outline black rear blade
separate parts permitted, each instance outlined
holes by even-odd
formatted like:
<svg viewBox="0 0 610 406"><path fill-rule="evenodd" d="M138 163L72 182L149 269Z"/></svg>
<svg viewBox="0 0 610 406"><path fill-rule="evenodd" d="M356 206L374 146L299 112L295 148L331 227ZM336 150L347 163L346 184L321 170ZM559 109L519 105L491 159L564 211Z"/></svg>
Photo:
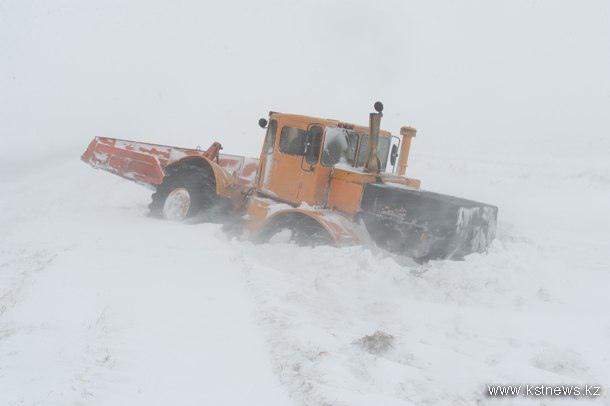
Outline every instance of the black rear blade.
<svg viewBox="0 0 610 406"><path fill-rule="evenodd" d="M473 252L484 252L495 236L498 209L494 206L446 195L385 184L369 184L365 186L361 205L363 219L371 237L380 246L390 251L422 260L443 258L450 259L460 259Z"/></svg>

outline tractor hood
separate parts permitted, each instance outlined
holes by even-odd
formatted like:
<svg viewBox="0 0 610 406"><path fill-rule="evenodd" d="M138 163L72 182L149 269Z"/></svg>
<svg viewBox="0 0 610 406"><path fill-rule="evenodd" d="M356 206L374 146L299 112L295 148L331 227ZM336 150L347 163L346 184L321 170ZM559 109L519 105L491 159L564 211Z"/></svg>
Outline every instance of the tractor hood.
<svg viewBox="0 0 610 406"><path fill-rule="evenodd" d="M471 253L486 251L495 235L498 209L494 206L478 202L395 184L369 183L364 186L361 204L361 211L364 222L370 235L377 244L390 251L422 260L435 259L460 259Z"/></svg>

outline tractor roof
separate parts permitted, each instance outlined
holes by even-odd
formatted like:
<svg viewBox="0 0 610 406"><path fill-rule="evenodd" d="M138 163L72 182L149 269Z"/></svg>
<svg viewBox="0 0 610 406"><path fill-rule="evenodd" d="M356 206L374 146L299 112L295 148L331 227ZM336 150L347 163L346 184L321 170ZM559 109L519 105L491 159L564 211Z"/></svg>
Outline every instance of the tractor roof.
<svg viewBox="0 0 610 406"><path fill-rule="evenodd" d="M351 129L359 133L364 133L368 134L369 130L369 127L332 119L328 119L310 116L276 112L271 111L269 114L271 118L282 118L308 125L313 123L317 123L329 127L335 127ZM379 131L380 136L389 137L391 136L391 132L384 130Z"/></svg>

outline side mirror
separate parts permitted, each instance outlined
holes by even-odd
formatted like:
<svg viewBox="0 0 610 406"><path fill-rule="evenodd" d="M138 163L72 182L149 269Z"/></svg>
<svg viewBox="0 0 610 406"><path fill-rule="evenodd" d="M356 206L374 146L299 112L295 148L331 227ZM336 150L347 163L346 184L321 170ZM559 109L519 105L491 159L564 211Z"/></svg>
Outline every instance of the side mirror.
<svg viewBox="0 0 610 406"><path fill-rule="evenodd" d="M268 123L266 119L265 118L261 118L260 120L259 118L258 124L262 129L266 128Z"/></svg>
<svg viewBox="0 0 610 406"><path fill-rule="evenodd" d="M396 162L397 156L398 158L398 145L394 144L391 149L390 160L391 165L394 166Z"/></svg>

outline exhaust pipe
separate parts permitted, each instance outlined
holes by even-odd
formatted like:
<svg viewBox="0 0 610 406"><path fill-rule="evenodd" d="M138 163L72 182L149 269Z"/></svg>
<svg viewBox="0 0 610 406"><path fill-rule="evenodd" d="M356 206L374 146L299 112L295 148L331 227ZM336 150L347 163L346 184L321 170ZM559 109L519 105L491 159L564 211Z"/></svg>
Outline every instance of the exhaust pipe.
<svg viewBox="0 0 610 406"><path fill-rule="evenodd" d="M404 176L406 172L407 164L408 159L412 140L416 135L416 129L412 127L405 126L400 129L400 133L402 137L401 148L398 164L398 176Z"/></svg>
<svg viewBox="0 0 610 406"><path fill-rule="evenodd" d="M378 174L380 171L380 164L377 151L378 151L378 143L381 118L382 116L383 104L378 101L373 105L377 113L370 113L369 118L369 152L367 161L365 167L366 171Z"/></svg>

